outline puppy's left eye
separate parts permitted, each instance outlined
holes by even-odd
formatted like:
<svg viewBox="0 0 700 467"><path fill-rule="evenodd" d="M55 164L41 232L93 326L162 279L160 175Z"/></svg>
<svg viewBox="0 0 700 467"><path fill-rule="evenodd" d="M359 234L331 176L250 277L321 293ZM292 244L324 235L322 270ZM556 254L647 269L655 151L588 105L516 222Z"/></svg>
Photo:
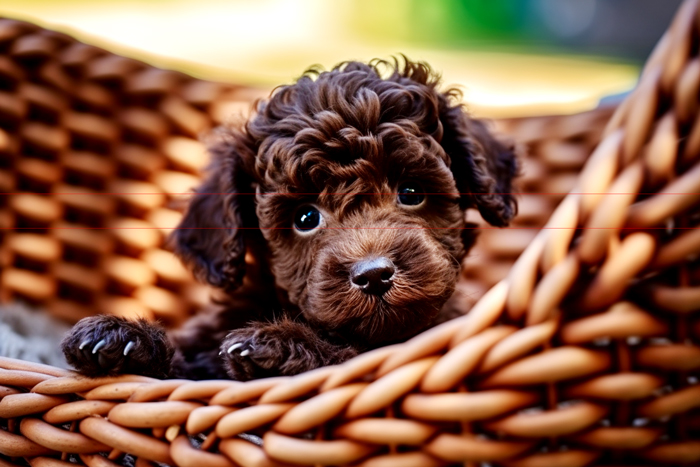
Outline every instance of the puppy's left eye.
<svg viewBox="0 0 700 467"><path fill-rule="evenodd" d="M294 225L298 231L306 232L319 227L322 221L322 216L318 209L313 206L301 206L296 212L294 219Z"/></svg>
<svg viewBox="0 0 700 467"><path fill-rule="evenodd" d="M425 194L422 193L421 187L416 184L404 184L399 188L398 195L398 200L400 204L411 206L415 206L421 204L425 198Z"/></svg>

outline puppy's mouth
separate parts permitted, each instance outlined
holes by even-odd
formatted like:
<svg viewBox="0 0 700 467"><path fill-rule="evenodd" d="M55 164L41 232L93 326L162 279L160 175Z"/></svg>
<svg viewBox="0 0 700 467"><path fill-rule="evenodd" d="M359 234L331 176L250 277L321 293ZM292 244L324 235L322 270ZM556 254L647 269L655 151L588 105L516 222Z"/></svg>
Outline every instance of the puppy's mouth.
<svg viewBox="0 0 700 467"><path fill-rule="evenodd" d="M422 251L414 246L413 251L400 244L395 253L386 255L395 265L389 284L381 284L381 271L373 283L366 284L352 272L357 261L342 257L337 251L322 253L309 279L301 310L310 322L347 340L370 346L376 346L406 339L430 326L446 301L453 294L459 271L459 263L446 253L433 250ZM375 288L368 291L367 286Z"/></svg>

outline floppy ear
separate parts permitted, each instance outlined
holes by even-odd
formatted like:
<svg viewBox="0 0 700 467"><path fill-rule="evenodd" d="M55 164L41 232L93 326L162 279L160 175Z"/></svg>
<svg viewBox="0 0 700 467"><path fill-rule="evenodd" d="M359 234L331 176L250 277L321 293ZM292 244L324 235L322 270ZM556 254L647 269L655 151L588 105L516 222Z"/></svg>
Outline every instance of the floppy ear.
<svg viewBox="0 0 700 467"><path fill-rule="evenodd" d="M246 136L229 133L208 148L212 158L206 174L205 181L195 192L178 227L169 239L175 252L190 268L198 279L230 292L237 288L242 282L245 271L245 259L246 247L242 227L257 227L257 220L254 214L254 196L240 193L252 193L252 182L248 172L245 168L245 161L254 160L254 154L245 140Z"/></svg>
<svg viewBox="0 0 700 467"><path fill-rule="evenodd" d="M493 226L506 226L517 213L517 204L512 192L512 181L518 172L518 163L513 146L496 140L482 121L468 117L462 106L450 106L446 99L441 99L440 118L443 132L441 142L442 147L451 159L451 169L459 191L463 194L460 201L462 208L474 207L478 208L483 218Z"/></svg>

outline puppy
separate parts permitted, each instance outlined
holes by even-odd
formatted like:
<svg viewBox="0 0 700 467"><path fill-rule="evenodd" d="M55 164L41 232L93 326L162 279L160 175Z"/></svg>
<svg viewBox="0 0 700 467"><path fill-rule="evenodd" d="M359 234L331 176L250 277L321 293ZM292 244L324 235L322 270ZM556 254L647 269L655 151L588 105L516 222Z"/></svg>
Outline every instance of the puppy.
<svg viewBox="0 0 700 467"><path fill-rule="evenodd" d="M457 90L438 91L438 78L426 63L374 61L369 63L345 62L327 72L307 71L295 84L277 88L242 128L221 129L210 147L212 162L204 182L193 197L181 223L171 238L174 250L199 278L224 291L227 297L212 310L193 317L179 330L168 335L156 325L106 316L88 317L77 324L61 345L69 363L86 375L133 373L162 377L251 379L277 375L290 375L346 360L363 351L407 339L448 318L447 301L453 293L463 259L476 238L473 226L466 223L465 209L476 208L492 226L505 226L517 211L510 183L518 170L513 148L493 138L483 122L471 118L457 102Z"/></svg>

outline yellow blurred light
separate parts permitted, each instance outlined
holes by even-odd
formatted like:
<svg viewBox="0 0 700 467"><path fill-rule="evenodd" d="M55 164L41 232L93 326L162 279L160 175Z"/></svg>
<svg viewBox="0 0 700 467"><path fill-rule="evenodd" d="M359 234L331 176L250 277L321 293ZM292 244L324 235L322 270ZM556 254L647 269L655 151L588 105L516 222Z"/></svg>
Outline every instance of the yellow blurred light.
<svg viewBox="0 0 700 467"><path fill-rule="evenodd" d="M403 53L415 60L425 60L442 73L444 84L462 86L466 102L474 113L481 116L515 116L548 113L570 113L593 108L601 97L631 89L636 81L638 68L631 65L608 62L593 58L423 49L386 38L367 37L354 21L347 20L352 2L340 0L155 0L148 2L98 2L82 0L56 2L48 0L5 0L0 6L0 15L25 19L72 34L85 41L127 55L146 60L158 66L177 69L207 78L261 85L269 87L290 82L312 64L320 64L327 68L341 61L352 59L366 60Z"/></svg>

